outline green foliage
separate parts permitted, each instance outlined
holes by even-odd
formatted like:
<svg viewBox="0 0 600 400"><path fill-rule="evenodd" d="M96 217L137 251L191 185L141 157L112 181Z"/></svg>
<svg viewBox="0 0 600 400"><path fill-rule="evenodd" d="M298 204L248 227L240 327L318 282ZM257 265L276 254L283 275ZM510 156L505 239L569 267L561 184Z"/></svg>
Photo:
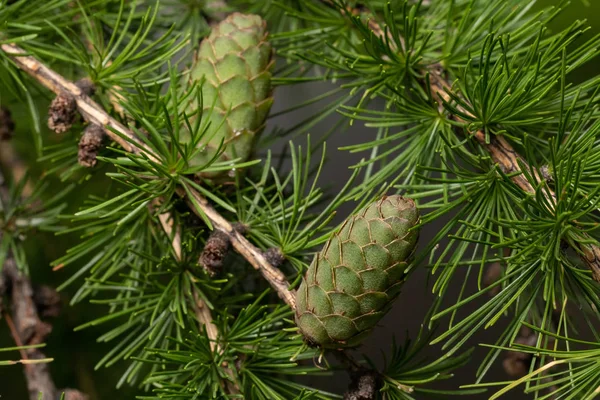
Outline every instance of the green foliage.
<svg viewBox="0 0 600 400"><path fill-rule="evenodd" d="M158 350L152 351L154 358L164 369L154 373L147 378L146 382L155 386L156 397L142 397L146 398L221 398L227 396L226 383L235 383L240 387L245 396L258 399L276 399L281 400L295 398L302 395L308 388L288 380L291 376L326 373L315 366L303 366L298 362L318 356L316 350L306 351L298 356L298 350L303 344L299 335L290 335L288 320L292 313L288 307L261 305L264 295L259 297L248 306L240 310L235 319L223 312L216 322L222 335L216 346L212 346L205 333L199 332L195 329L178 341L173 339L180 350ZM314 398L325 399L337 397L324 393L316 392ZM221 355L214 349L223 348ZM222 368L225 366L236 366L230 369Z"/></svg>
<svg viewBox="0 0 600 400"><path fill-rule="evenodd" d="M123 365L125 370L117 384L141 386L144 399L250 398L255 399L324 399L340 397L306 384L301 378L333 372L316 366L322 350L307 347L293 322L294 311L283 305L242 255L231 251L220 276L211 279L198 260L214 227L203 205L189 194L198 192L228 221L244 224L246 237L258 250L279 249L286 261L279 267L295 288L314 254L340 229L334 219L341 208L359 210L385 194L402 194L415 200L421 214L421 227L436 226L434 238L421 243L412 263L403 270L409 285L412 272L423 267L432 273L434 304L423 325L444 327L434 336L420 334L415 343L394 347L383 367L370 363L382 379L381 397L389 400L479 393L483 386L504 385L497 397L522 384L534 398L592 399L596 395L600 373L596 336L600 290L585 259L586 246L599 244L600 76L572 84L582 67L598 59L600 36L586 37L587 23L578 20L561 31L549 27L566 4L539 10L534 3L517 0L358 1L183 0L129 1L0 0L0 45L14 43L68 79L90 78L98 91L92 96L112 117L130 129L139 143L113 129L137 150L129 153L112 143L99 152L97 169L85 170L77 164L79 131L50 138L42 122L50 95L22 71L12 55L0 50L0 97L3 105L17 104L27 110L38 164L47 176L24 198L26 180L8 185L8 196L0 196L0 265L10 252L21 270L30 270L22 241L40 229L81 236L78 243L52 264L70 274L60 289L75 289L71 303L87 301L106 311L77 329L103 325L107 331L97 340L111 346L96 368ZM267 22L270 41L278 58L277 69L264 60L243 76L249 82L265 73L274 87L317 85L322 92L274 113L260 141L237 148L228 147L231 132L221 133L229 105L221 103L226 79L209 80L223 69L210 57L189 69L202 37L212 44L211 27L231 12L254 13ZM343 134L352 123L366 126L359 143L349 141L339 151L361 154L340 191L333 191L322 178L324 169L342 167L326 157L327 138ZM469 361L469 341L484 328L498 333L479 367L475 383L463 391L432 388L429 384L452 377L453 371ZM485 377L507 349L531 353L534 359L529 374L512 382L488 383ZM97 183L100 194L89 197L74 214L66 211L81 204L67 197L71 184ZM285 130L270 123L277 117L294 117L309 108L310 115ZM536 345L528 347L514 344L523 325L535 331ZM256 98L238 89L232 101L271 104L270 92ZM501 265L501 276L486 287L485 270L492 262ZM442 355L431 362L420 357L429 344L440 344ZM264 119L244 116L253 136L263 129ZM215 182L210 177L244 169L228 182ZM284 139L290 142L280 155L274 145ZM56 177L62 189L43 191ZM499 164L498 148L512 165ZM265 44L262 32L249 46ZM208 325L201 311L208 310L214 322ZM164 215L169 215L170 232L164 231Z"/></svg>
<svg viewBox="0 0 600 400"><path fill-rule="evenodd" d="M453 391L439 390L423 387L432 382L449 379L453 376L452 372L469 361L471 351L456 357L442 357L433 361L422 359L419 354L427 345L431 337L430 333L425 335L422 328L415 341L407 340L403 346L398 346L394 339L391 354L383 371L383 385L381 391L389 400L414 400L416 395L453 395L457 396L475 394L484 392L484 389L473 389Z"/></svg>
<svg viewBox="0 0 600 400"><path fill-rule="evenodd" d="M9 255L14 258L17 268L28 273L29 267L23 244L27 237L38 231L56 232L65 228L60 223L59 217L65 207L63 200L73 188L70 184L53 196L48 194L49 181L38 181L34 186L27 175L18 182L4 182L2 174L0 171L0 182L8 185L7 191L0 191L0 269Z"/></svg>

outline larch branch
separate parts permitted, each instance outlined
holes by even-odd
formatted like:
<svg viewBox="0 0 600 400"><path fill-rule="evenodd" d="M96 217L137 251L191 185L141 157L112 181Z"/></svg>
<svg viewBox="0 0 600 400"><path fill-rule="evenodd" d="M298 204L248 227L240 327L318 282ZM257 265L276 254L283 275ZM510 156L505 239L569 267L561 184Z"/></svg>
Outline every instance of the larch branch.
<svg viewBox="0 0 600 400"><path fill-rule="evenodd" d="M479 130L471 134L474 139L489 153L491 158L503 172L510 176L511 180L525 192L535 194L536 190L527 179L519 164L527 166L527 162L502 135L495 135L488 140L483 131ZM600 283L600 247L595 244L587 244L593 241L587 233L580 231L581 242L575 244L574 246L581 258L591 271L594 280ZM422 71L424 76L429 75L432 95L437 98L441 108L444 102L449 103L453 101L448 93L451 89L451 84L444 77L444 70L438 65L431 71ZM341 11L354 16L364 16L367 20L367 24L376 36L383 38L384 31L371 12L362 8L347 8ZM548 187L546 192L549 197L556 199L555 193ZM453 115L454 120L464 122L460 117ZM394 43L394 39L390 37L389 43ZM328 4L330 0L323 0Z"/></svg>
<svg viewBox="0 0 600 400"><path fill-rule="evenodd" d="M535 194L536 190L527 179L523 173L520 165L527 165L526 161L502 135L493 135L488 142L484 131L478 130L472 134L479 144L489 153L491 158L505 174L510 175L512 181L524 191L528 193ZM580 242L575 244L575 249L591 271L594 280L600 283L600 246L593 244L585 244ZM448 92L450 89L450 84L438 73L434 73L430 75L431 89L439 98L445 102L451 102ZM552 189L547 187L546 195L552 199L556 199L556 195ZM581 232L580 234L583 242L590 242L591 238L587 233ZM462 121L459 117L454 116L455 120Z"/></svg>
<svg viewBox="0 0 600 400"><path fill-rule="evenodd" d="M83 93L81 89L76 85L51 69L21 48L13 44L1 44L0 49L6 53L19 68L30 75L45 87L58 95L63 94L68 94L74 97L79 111L86 121L103 127L107 135L113 140L123 147L126 151L134 153L141 153L140 149L154 159L156 159L152 151L144 146L134 134L118 121L113 118L96 103ZM125 139L113 131L117 131L126 137Z"/></svg>
<svg viewBox="0 0 600 400"><path fill-rule="evenodd" d="M292 309L296 308L295 293L289 289L289 284L284 274L278 269L272 266L266 259L263 252L252 244L209 204L208 200L195 191L190 191L191 195L196 203L200 206L208 218L213 224L215 229L219 229L229 237L232 245L240 255L244 257L256 270L260 271L263 276L275 290L281 299L285 301ZM179 190L180 195L184 195L183 190ZM191 209L194 210L194 206L190 204Z"/></svg>
<svg viewBox="0 0 600 400"><path fill-rule="evenodd" d="M22 70L27 73L45 87L58 95L65 93L72 95L77 103L78 110L86 121L102 126L109 137L120 145L127 151L133 153L142 153L154 160L159 160L155 153L138 139L134 133L122 124L110 116L102 107L87 96L73 83L51 69L21 48L13 44L1 44L0 49ZM216 229L220 229L228 235L235 250L263 275L277 293L290 307L295 308L295 293L289 289L289 284L284 274L279 270L273 267L265 258L262 251L233 229L231 225L202 195L192 188L188 188L197 203ZM197 212L195 207L191 207L192 211Z"/></svg>

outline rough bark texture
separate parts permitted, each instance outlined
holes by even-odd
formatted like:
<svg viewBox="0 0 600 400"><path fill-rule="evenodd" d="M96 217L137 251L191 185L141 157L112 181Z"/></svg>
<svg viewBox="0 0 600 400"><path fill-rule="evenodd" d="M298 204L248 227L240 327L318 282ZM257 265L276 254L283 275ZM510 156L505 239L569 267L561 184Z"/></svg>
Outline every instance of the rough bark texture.
<svg viewBox="0 0 600 400"><path fill-rule="evenodd" d="M19 272L13 260L9 258L3 265L3 274L7 291L10 299L10 308L15 331L17 336L15 340L19 346L42 344L52 329L51 325L40 321L33 298L33 291L29 279ZM42 393L41 400L54 400L58 392L49 372L49 366L46 362L38 364L25 364L24 368L30 400L38 399L39 394ZM27 349L22 352L26 359L31 360L47 358L39 349Z"/></svg>
<svg viewBox="0 0 600 400"><path fill-rule="evenodd" d="M0 299L6 294L10 304L3 307L0 302L0 309L4 314L18 346L26 346L42 344L52 330L52 326L40 319L40 315L57 315L60 301L59 295L51 288L47 286L41 286L39 290L34 292L30 279L18 270L14 261L10 256L4 263L0 280ZM46 355L38 348L31 348L22 350L22 355L29 396L30 400L56 400L64 391L57 389L50 372L48 363L27 363L27 361L45 359ZM88 397L77 390L71 389L64 389L65 400L84 400Z"/></svg>
<svg viewBox="0 0 600 400"><path fill-rule="evenodd" d="M10 252L0 268L0 312L9 327L16 346L30 346L42 344L51 332L53 327L48 323L41 320L40 315L49 316L54 316L58 314L60 306L60 297L55 290L47 286L40 286L35 291L29 278L20 270ZM35 360L47 359L46 355L38 348L21 349L21 356L30 400L55 400L62 394L62 390L58 390L51 376L48 362L42 362L36 363ZM70 390L69 393L65 392L65 400L77 400L86 399L85 395L75 390ZM0 197L7 199L8 191L4 185L4 176L0 172ZM0 225L0 240L2 232L2 225ZM2 302L8 300L6 304Z"/></svg>

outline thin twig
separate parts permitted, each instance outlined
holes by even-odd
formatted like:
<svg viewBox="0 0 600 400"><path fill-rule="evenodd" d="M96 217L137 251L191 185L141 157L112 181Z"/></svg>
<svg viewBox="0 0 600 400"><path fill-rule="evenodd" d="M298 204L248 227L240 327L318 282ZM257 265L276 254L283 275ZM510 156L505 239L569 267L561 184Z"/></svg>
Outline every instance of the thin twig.
<svg viewBox="0 0 600 400"><path fill-rule="evenodd" d="M207 331L207 335L211 342L210 344L212 352L219 347L217 341L218 333L208 306L198 294L195 288L193 292L194 300L194 306L197 318ZM174 251L176 260L181 262L182 258L182 250L180 228L174 229L174 223L172 217L169 213L163 213L159 215L159 220L164 231L171 241L171 245Z"/></svg>
<svg viewBox="0 0 600 400"><path fill-rule="evenodd" d="M158 215L159 221L165 232L171 241L171 245L173 250L175 254L175 257L179 262L182 258L182 252L181 233L180 228L174 229L174 222L171 213L168 212ZM158 206L157 201L155 201L153 206Z"/></svg>
<svg viewBox="0 0 600 400"><path fill-rule="evenodd" d="M211 342L211 350L215 351L215 346L218 345L217 340L218 332L213 322L213 319L209 309L205 302L201 299L196 290L193 292L197 318L206 329L209 338ZM172 217L170 213L163 213L159 215L159 220L162 227L167 236L171 240L171 245L174 251L176 260L181 262L182 258L182 253L181 234L178 226L175 230L175 225Z"/></svg>
<svg viewBox="0 0 600 400"><path fill-rule="evenodd" d="M86 121L103 127L107 135L113 140L123 147L126 151L137 154L141 152L146 153L152 160L157 160L152 151L148 148L129 130L119 122L114 119L95 102L85 95L81 89L76 85L51 69L34 57L29 55L25 50L13 44L1 44L0 49L5 52L18 67L29 74L45 87L49 89L58 95L65 93L74 97L77 103L78 110ZM113 132L118 131L120 135Z"/></svg>
<svg viewBox="0 0 600 400"><path fill-rule="evenodd" d="M42 293L34 291L31 280L18 269L15 261L10 252L0 267L0 309L6 321L14 341L18 347L39 345L43 343L52 329L51 325L41 320L40 314L44 314L41 304L36 303L36 297L47 298L49 287L42 287L38 289L46 292ZM64 392L64 400L88 399L86 395L76 390L71 389L59 390L55 385L49 370L48 362L52 361L51 357L47 358L39 348L31 347L20 350L22 360L18 361L23 364L30 400L54 400ZM19 182L25 175L22 170L24 164L16 155L3 152L4 157L1 161L8 162L6 166L12 174L14 182ZM8 195L3 175L0 171L0 197L6 199ZM9 294L11 313L4 309L1 299L5 294ZM8 145L11 143L7 141L3 143L3 148L14 151L13 147ZM49 305L56 307L53 300ZM55 315L56 309L49 314ZM53 294L58 297L55 291Z"/></svg>
<svg viewBox="0 0 600 400"><path fill-rule="evenodd" d="M510 176L511 180L524 191L531 194L536 194L536 190L527 179L519 165L523 165L528 170L532 170L526 161L512 146L503 135L493 135L487 140L486 135L481 129L471 134L490 155L492 159L504 173ZM590 236L584 232L580 232L581 237L581 241L575 244L576 250L591 271L594 280L600 283L600 247L594 244L586 244L582 243L592 241ZM451 89L450 83L444 79L439 73L431 73L431 90L437 94L443 101L449 103L451 99L448 93ZM550 187L546 186L546 196L556 201L556 195ZM461 122L466 122L455 115L454 120ZM543 180L535 170L536 179ZM554 203L551 200L549 204Z"/></svg>
<svg viewBox="0 0 600 400"><path fill-rule="evenodd" d="M14 340L17 346L34 346L43 343L45 339L52 329L51 325L41 321L34 299L34 292L30 280L18 270L13 259L10 255L2 267L2 278L9 292L12 315L5 312L4 316ZM52 359L47 358L38 347L31 347L20 350L22 359L19 363L23 364L30 400L54 400L64 392L66 400L73 399L83 399L88 398L82 392L70 389L66 391L57 389L50 373L48 364Z"/></svg>
<svg viewBox="0 0 600 400"><path fill-rule="evenodd" d="M218 340L218 330L213 321L213 317L209 308L205 301L200 296L195 286L192 287L194 303L192 304L196 317L200 324L200 328L204 327L209 339L211 351L215 354L219 354L223 352ZM163 213L159 215L160 223L167 236L171 241L171 245L174 251L176 260L181 262L182 258L182 248L180 226L175 227L174 221L170 213ZM234 373L228 366L224 366L224 370L231 380L225 383L228 394L241 394L240 389L234 382ZM153 205L158 207L158 204Z"/></svg>
<svg viewBox="0 0 600 400"><path fill-rule="evenodd" d="M3 274L10 287L11 297L12 318L6 319L17 346L29 346L43 343L46 337L51 332L51 326L40 320L32 298L33 292L30 281L18 271L13 259L8 257L3 266ZM49 371L47 363L33 364L25 363L24 368L30 400L34 400L40 398L44 400L54 400L58 393ZM22 351L22 358L26 360L45 359L45 355L37 348L27 348ZM38 397L41 393L43 397Z"/></svg>
<svg viewBox="0 0 600 400"><path fill-rule="evenodd" d="M41 320L34 299L34 291L30 279L20 272L17 268L13 258L9 256L5 261L2 270L2 278L9 289L12 316L4 312L4 316L14 340L17 346L35 346L43 343L52 329L51 325ZM87 399L86 395L76 390L70 389L57 389L51 376L48 363L53 360L46 357L38 347L31 347L20 350L22 359L19 363L23 364L30 400L54 400L65 392L65 400Z"/></svg>
<svg viewBox="0 0 600 400"><path fill-rule="evenodd" d="M17 330L12 318L8 312L3 312L3 316L6 322L12 337L17 347L20 347L19 352L23 360L27 360L29 358L27 354L25 349L23 349L24 345ZM11 259L9 262L13 262Z"/></svg>
<svg viewBox="0 0 600 400"><path fill-rule="evenodd" d="M205 198L195 191L190 191L193 199L202 209L210 221L215 225L215 229L218 229L228 235L234 248L241 255L256 269L257 269L276 291L279 296L283 300L293 309L295 309L295 293L289 289L289 284L284 274L279 270L273 267L266 259L262 251L254 246L209 204ZM183 196L184 192L181 188L177 191ZM190 209L195 210L194 204L190 204ZM189 203L192 200L188 199Z"/></svg>
<svg viewBox="0 0 600 400"><path fill-rule="evenodd" d="M28 55L25 50L13 44L1 44L0 49L6 53L20 69L27 73L45 87L57 94L68 93L76 99L78 110L86 121L102 126L109 137L120 145L127 151L133 153L142 153L153 160L158 161L158 156L142 142L137 138L135 134L113 118L99 105L82 92L76 85L63 77L32 56ZM201 208L203 213L209 218L215 229L219 229L228 235L235 250L248 260L252 266L261 273L277 293L290 307L295 308L295 293L289 289L289 284L284 274L269 264L260 250L232 228L231 224L215 210L212 206L202 195L192 188L188 188L195 201ZM190 207L195 213L200 214L195 207Z"/></svg>

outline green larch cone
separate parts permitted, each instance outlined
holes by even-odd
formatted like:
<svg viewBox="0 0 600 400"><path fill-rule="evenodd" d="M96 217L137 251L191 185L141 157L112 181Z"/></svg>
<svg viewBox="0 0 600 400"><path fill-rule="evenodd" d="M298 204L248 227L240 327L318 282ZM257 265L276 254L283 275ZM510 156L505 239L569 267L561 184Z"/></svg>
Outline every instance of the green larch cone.
<svg viewBox="0 0 600 400"><path fill-rule="evenodd" d="M273 102L271 80L274 63L271 44L267 40L266 22L259 16L233 13L213 28L209 36L202 41L189 74L190 84L204 80L202 87L202 110L197 110L199 106L195 100L188 107L192 115L202 111L203 125L210 121L210 127L207 134L198 145L206 147L192 163L194 165L203 165L214 157L222 140L224 141L225 150L218 160L223 161L239 158L244 162L248 159L252 151L254 141L264 128L266 118ZM192 125L197 115L192 118Z"/></svg>
<svg viewBox="0 0 600 400"><path fill-rule="evenodd" d="M389 309L399 293L405 278L405 271L415 250L419 230L408 231L419 222L419 213L413 200L396 195L386 197L367 206L344 222L314 258L297 292L296 324L309 343L329 348L353 347L360 343Z"/></svg>

